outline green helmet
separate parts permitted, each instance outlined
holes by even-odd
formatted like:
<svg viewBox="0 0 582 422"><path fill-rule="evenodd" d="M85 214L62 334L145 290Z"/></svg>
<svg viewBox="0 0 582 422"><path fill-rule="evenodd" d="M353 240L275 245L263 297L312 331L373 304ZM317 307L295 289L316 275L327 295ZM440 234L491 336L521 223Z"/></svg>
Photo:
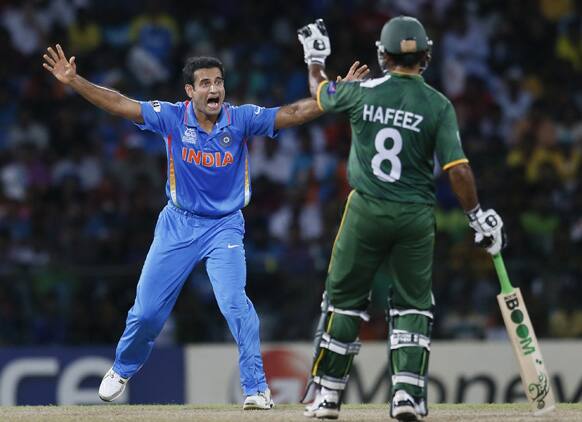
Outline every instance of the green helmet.
<svg viewBox="0 0 582 422"><path fill-rule="evenodd" d="M398 54L413 53L423 51L427 51L430 47L433 41L430 41L422 24L415 18L407 16L401 16L391 19L384 25L381 32L380 41L386 52L393 54Z"/></svg>
<svg viewBox="0 0 582 422"><path fill-rule="evenodd" d="M433 43L428 37L422 24L415 18L408 16L401 16L390 19L383 27L380 36L380 40L376 42L378 53L378 60L383 71L387 72L386 64L383 57L384 53L395 54L397 55L402 54L422 52L430 52Z"/></svg>

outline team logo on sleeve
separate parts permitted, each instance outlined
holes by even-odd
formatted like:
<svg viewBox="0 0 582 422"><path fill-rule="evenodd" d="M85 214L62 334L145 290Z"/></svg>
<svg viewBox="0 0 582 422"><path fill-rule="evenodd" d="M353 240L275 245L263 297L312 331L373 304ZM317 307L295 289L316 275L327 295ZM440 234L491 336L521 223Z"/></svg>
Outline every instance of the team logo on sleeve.
<svg viewBox="0 0 582 422"><path fill-rule="evenodd" d="M160 113L161 111L161 103L158 101L151 101L150 103L152 106L155 112Z"/></svg>
<svg viewBox="0 0 582 422"><path fill-rule="evenodd" d="M255 115L259 115L264 109L264 107L256 106L255 105L255 109L254 113Z"/></svg>
<svg viewBox="0 0 582 422"><path fill-rule="evenodd" d="M191 128L187 127L182 137L182 142L185 143L192 144L196 144L197 140L197 132L195 128Z"/></svg>
<svg viewBox="0 0 582 422"><path fill-rule="evenodd" d="M336 93L336 82L333 81L329 83L327 89L327 93L330 95L332 95Z"/></svg>

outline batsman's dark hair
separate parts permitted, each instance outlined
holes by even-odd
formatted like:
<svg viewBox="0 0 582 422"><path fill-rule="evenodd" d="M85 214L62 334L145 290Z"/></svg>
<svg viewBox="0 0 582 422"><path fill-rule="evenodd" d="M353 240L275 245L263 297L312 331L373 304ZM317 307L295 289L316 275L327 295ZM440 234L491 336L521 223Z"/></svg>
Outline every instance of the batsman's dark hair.
<svg viewBox="0 0 582 422"><path fill-rule="evenodd" d="M427 52L423 51L418 52L401 54L393 54L387 53L390 64L394 66L400 66L410 68L423 63L427 58Z"/></svg>
<svg viewBox="0 0 582 422"><path fill-rule="evenodd" d="M224 77L224 67L222 62L218 59L214 57L200 56L195 57L191 57L187 59L185 65L182 70L182 74L184 83L194 85L194 72L199 69L203 69L216 68L220 69L223 79Z"/></svg>

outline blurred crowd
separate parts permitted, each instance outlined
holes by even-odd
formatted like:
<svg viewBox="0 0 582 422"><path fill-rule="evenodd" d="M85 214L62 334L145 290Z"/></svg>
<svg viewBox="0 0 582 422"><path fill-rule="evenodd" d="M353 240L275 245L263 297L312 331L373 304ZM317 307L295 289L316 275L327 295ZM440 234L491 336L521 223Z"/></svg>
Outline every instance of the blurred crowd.
<svg viewBox="0 0 582 422"><path fill-rule="evenodd" d="M116 89L133 98L178 101L185 99L180 72L186 56L213 54L225 62L227 102L276 106L308 96L306 70L295 29L318 17L325 18L332 40L332 54L327 64L329 76L344 73L355 58L368 64L378 73L374 43L385 20L404 13L420 18L435 44L425 80L446 94L456 107L464 148L474 170L483 207L494 207L503 216L511 244L504 254L511 279L523 290L538 336L582 337L582 112L582 2L570 0L488 0L330 0L273 2L229 0L185 2L165 0L6 0L0 3L0 39L4 56L0 68L0 345L115 343L121 335L158 214L165 202L166 155L162 139L118 118L103 113L54 80L41 66L45 47L59 41L68 55L76 55L78 72L95 83ZM278 139L254 138L250 144L253 199L245 210L248 293L261 316L263 341L309 340L317 317L329 256L348 190L346 168L351 133L344 115L329 115L298 129L283 131ZM472 246L472 234L443 173L436 169L438 233L434 265L435 338L492 339L505 336L495 297L500 287L487 254ZM203 266L192 273L158 343L223 341L231 337L215 303ZM371 306L372 321L362 328L362 339L386 338L385 306L388 280L377 279Z"/></svg>

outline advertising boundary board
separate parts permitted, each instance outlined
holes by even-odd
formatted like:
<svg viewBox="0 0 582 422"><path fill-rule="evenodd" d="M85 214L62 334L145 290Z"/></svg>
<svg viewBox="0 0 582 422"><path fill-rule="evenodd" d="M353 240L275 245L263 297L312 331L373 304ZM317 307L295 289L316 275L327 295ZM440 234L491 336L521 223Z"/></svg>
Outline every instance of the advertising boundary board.
<svg viewBox="0 0 582 422"><path fill-rule="evenodd" d="M102 403L97 396L97 389L102 376L113 362L114 347L35 347L26 348L6 347L0 349L0 405L57 405ZM238 370L238 357L234 344L215 344L189 345L182 347L155 347L150 358L139 373L130 381L127 391L116 403L146 404L151 403L186 403L197 404L242 402ZM516 362L509 342L452 342L434 341L430 358L429 401L453 403L513 402L526 401ZM278 403L296 403L302 395L310 370L313 350L310 343L265 343L262 347L265 368L270 386ZM388 401L387 352L385 342L365 342L356 359L345 397L348 403L380 403ZM582 341L565 340L561 341L544 341L540 343L556 399L560 402L582 402Z"/></svg>
<svg viewBox="0 0 582 422"><path fill-rule="evenodd" d="M11 347L0 348L0 405L66 405L103 403L97 395L99 383L107 370L112 366L115 350L114 346L100 347L29 347L25 348ZM115 403L145 404L150 403L181 403L185 401L184 388L185 384L184 373L184 349L180 347L162 347L154 349L147 363L128 385L126 391Z"/></svg>
<svg viewBox="0 0 582 422"><path fill-rule="evenodd" d="M434 341L431 348L429 375L429 401L452 403L521 402L526 400L519 375L519 369L509 342ZM199 345L187 347L185 357L186 381L186 399L188 403L240 403L242 399L239 385L236 348L229 345ZM276 403L296 403L301 396L311 364L312 346L307 343L267 343L262 346L265 369ZM360 353L355 359L352 373L346 392L346 403L372 402L379 403L388 401L387 350L385 342L364 342ZM582 341L540 341L557 402L578 402L582 400Z"/></svg>

